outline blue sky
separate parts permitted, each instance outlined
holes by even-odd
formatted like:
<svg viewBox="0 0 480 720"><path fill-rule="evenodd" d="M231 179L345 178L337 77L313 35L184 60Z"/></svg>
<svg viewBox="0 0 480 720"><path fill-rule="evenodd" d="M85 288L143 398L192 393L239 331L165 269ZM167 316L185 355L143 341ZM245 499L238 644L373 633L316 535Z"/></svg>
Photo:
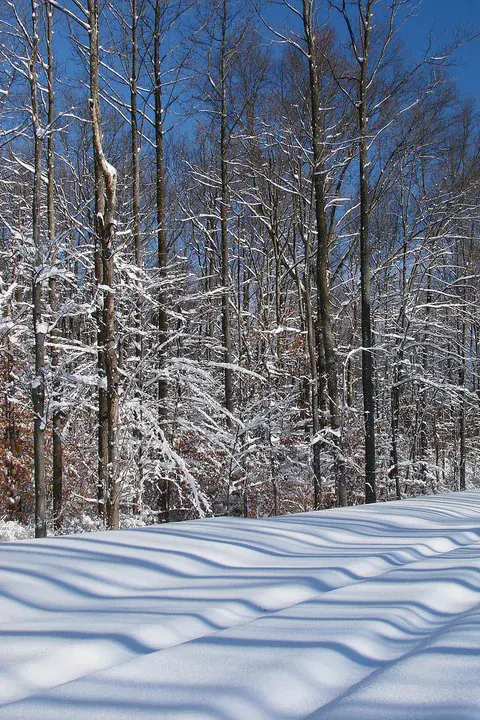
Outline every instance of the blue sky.
<svg viewBox="0 0 480 720"><path fill-rule="evenodd" d="M480 33L480 0L424 0L416 18L410 20L405 30L404 37L406 42L416 51L425 47L425 40L431 27L435 24L435 37L440 38L445 35L447 37L459 26L465 27L469 25ZM461 91L480 100L480 39L460 48L455 57L456 62L451 74L457 79L458 85Z"/></svg>
<svg viewBox="0 0 480 720"><path fill-rule="evenodd" d="M415 15L407 21L401 34L406 46L411 48L415 55L426 49L430 32L432 29L435 50L447 44L453 37L456 30L460 28L470 28L480 34L480 0L423 0ZM466 95L471 95L480 101L480 39L463 46L454 56L454 65L451 69L451 75L456 79L459 90ZM264 17L275 27L280 30L293 25L301 33L299 22L280 2L275 2L264 12ZM336 12L327 10L327 2L318 4L320 22L327 15L341 38L345 31L343 23ZM299 7L300 2L293 2L294 6Z"/></svg>
<svg viewBox="0 0 480 720"><path fill-rule="evenodd" d="M425 49L430 29L434 28L434 38L438 45L452 37L455 30L460 27L470 27L480 33L480 0L423 0L416 16L408 21L402 33L405 44L410 47L415 54ZM475 99L480 100L480 38L461 48L455 55L455 66L451 68L451 74L456 80L460 91L466 95L472 95ZM275 4L264 15L272 25L281 30L285 23L290 24L296 21L290 12L280 4ZM74 71L72 62L67 60L70 55L65 38L66 29L57 28L57 40L60 50L64 55L63 59L67 66L67 75L71 75ZM330 20L334 20L336 13L330 13ZM334 21L338 31L340 26ZM319 7L325 8L326 4Z"/></svg>

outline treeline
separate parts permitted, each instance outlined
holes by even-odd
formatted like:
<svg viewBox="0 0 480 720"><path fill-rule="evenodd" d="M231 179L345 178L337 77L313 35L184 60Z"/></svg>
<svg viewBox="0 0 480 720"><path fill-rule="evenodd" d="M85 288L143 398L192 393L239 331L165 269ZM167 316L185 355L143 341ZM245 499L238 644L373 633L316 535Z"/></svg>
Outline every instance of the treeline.
<svg viewBox="0 0 480 720"><path fill-rule="evenodd" d="M414 0L301 0L270 4L239 0L4 0L0 13L0 399L0 516L26 524L34 518L36 536L85 528L168 521L214 514L257 516L398 498L474 484L479 453L479 259L480 127L477 105L457 92L450 67L459 47L474 36L472 29L458 32L443 46L426 36L424 53L416 53L402 43L418 7Z"/></svg>

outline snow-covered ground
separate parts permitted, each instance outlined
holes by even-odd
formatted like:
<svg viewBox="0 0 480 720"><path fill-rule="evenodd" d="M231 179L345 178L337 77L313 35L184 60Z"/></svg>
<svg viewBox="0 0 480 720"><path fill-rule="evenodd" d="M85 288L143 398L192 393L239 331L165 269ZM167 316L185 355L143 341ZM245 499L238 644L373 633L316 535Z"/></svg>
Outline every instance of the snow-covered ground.
<svg viewBox="0 0 480 720"><path fill-rule="evenodd" d="M467 492L386 504L258 520L220 518L107 533L0 544L0 719L5 720L137 720L164 719L201 720L407 720L480 720L480 492Z"/></svg>

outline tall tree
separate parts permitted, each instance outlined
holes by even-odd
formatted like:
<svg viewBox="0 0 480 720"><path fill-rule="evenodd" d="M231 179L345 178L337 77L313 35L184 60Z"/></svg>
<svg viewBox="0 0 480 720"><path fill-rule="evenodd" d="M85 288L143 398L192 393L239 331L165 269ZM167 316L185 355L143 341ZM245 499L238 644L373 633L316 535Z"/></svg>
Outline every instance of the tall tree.
<svg viewBox="0 0 480 720"><path fill-rule="evenodd" d="M44 129L41 124L38 91L39 36L39 5L37 0L31 0L31 17L32 21L31 52L29 64L31 111L34 136L34 162L32 224L32 235L35 254L32 285L34 342L35 346L35 375L31 388L34 416L34 466L35 488L35 537L45 537L47 533L46 523L45 436L46 423L45 378L46 361L45 344L47 326L43 317L42 278L43 263L41 230L42 214L42 160Z"/></svg>
<svg viewBox="0 0 480 720"><path fill-rule="evenodd" d="M104 424L107 429L107 448L106 457L101 458L102 467L107 460L106 470L103 466L101 472L106 474L106 516L107 526L112 529L119 527L120 488L117 463L119 384L116 327L114 245L116 224L117 196L117 171L106 159L103 148L100 107L99 74L100 59L99 54L99 13L98 0L88 0L90 89L90 107L92 127L95 170L96 198L96 234L100 249L103 302L99 339L102 350L106 381L106 417L105 419L104 397L100 397L100 436L104 430Z"/></svg>
<svg viewBox="0 0 480 720"><path fill-rule="evenodd" d="M317 285L317 313L324 353L327 382L330 425L334 442L338 446L335 461L338 505L343 506L347 504L344 464L340 441L340 408L338 388L336 355L331 316L330 288L328 279L330 234L328 230L326 214L325 179L323 140L324 135L321 114L319 92L320 81L317 61L319 52L316 42L314 19L314 0L302 0L303 25L309 71L309 88L311 111L311 124L313 159L313 179L317 241L316 273Z"/></svg>
<svg viewBox="0 0 480 720"><path fill-rule="evenodd" d="M54 528L57 532L61 526L63 491L63 450L62 431L64 419L61 404L60 384L58 374L60 360L59 351L56 345L59 338L58 324L59 320L56 316L58 312L57 282L54 274L49 279L49 299L52 316L52 329L50 333L52 347L51 352L51 361L54 386L52 420L52 481L53 509ZM47 66L48 112L47 159L47 213L49 242L52 259L56 257L55 188L55 138L54 133L55 109L54 64L53 37L53 7L46 1L47 37Z"/></svg>

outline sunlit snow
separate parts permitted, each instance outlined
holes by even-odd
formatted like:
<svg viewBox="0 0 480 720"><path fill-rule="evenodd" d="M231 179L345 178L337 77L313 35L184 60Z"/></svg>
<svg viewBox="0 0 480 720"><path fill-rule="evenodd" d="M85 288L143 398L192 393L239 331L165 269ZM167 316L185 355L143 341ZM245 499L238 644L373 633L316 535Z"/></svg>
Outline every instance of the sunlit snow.
<svg viewBox="0 0 480 720"><path fill-rule="evenodd" d="M67 720L203 719L220 720L407 720L472 720L480 715L480 493L469 492L370 506L257 520L219 518L130 530L1 544L0 623L2 633L0 661L0 719Z"/></svg>

